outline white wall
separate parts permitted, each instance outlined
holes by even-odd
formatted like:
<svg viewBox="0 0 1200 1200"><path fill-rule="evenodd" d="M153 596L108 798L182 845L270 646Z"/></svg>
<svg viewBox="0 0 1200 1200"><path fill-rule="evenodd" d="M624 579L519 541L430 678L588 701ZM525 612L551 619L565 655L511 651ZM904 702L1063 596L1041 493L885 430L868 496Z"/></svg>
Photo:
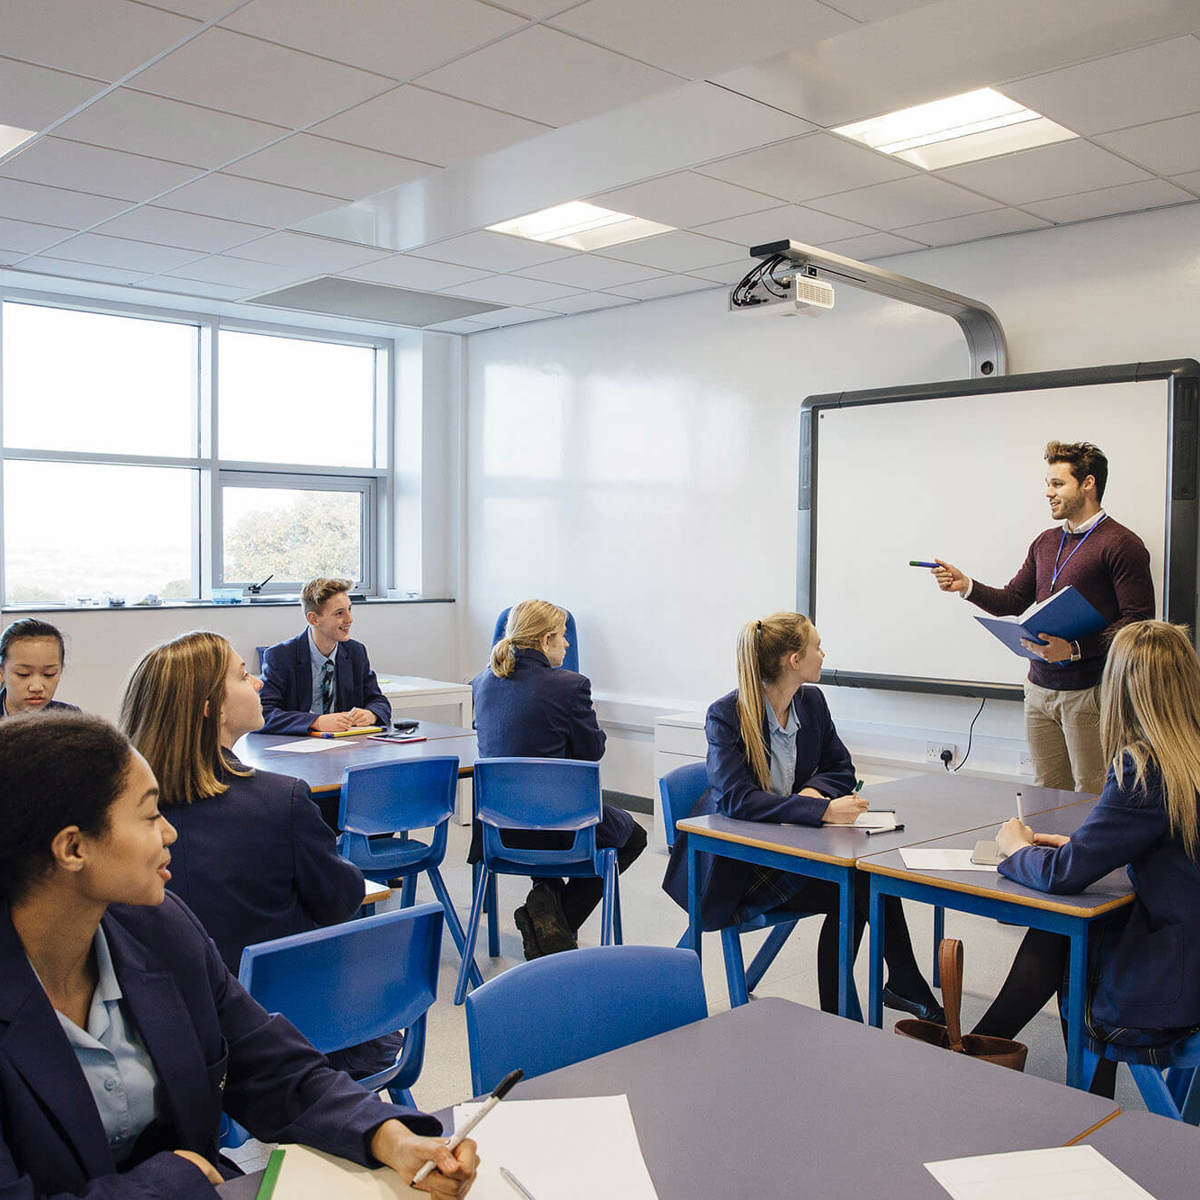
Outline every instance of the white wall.
<svg viewBox="0 0 1200 1200"><path fill-rule="evenodd" d="M474 335L467 344L465 599L462 674L482 665L496 612L515 599L538 594L571 608L578 622L582 669L591 677L604 715L639 724L661 711L700 708L733 685L733 642L743 620L794 605L798 412L804 395L961 377L967 370L965 344L952 321L841 287L834 312L787 319L728 313L723 289ZM997 311L1008 333L1012 372L1200 355L1200 203L896 257L883 266L985 301ZM927 737L964 743L975 702L831 688L830 700L842 728L858 751L922 758ZM992 701L977 725L973 766L1015 770L1022 737L1019 706ZM606 774L605 785L649 795L653 776L644 737L614 748L620 782ZM986 516L988 497L972 490L970 445L946 467L960 478L958 501ZM1074 434L1049 428L1030 436L1031 470L1040 471L1040 439ZM859 501L871 478L846 478L845 486Z"/></svg>

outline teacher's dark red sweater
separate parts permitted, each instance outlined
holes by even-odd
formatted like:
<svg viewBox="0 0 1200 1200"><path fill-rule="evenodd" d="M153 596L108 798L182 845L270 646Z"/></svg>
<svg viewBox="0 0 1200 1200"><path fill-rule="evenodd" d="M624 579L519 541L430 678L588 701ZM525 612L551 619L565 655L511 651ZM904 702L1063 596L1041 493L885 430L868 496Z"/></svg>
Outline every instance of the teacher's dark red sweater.
<svg viewBox="0 0 1200 1200"><path fill-rule="evenodd" d="M1061 548L1060 569L1054 591L1072 585L1109 623L1102 632L1078 639L1082 656L1078 662L1048 663L1036 659L1030 663L1029 680L1042 687L1057 690L1077 690L1095 686L1100 680L1109 641L1116 630L1128 622L1152 618L1155 610L1154 587L1150 572L1148 551L1136 534L1107 516L1100 524L1081 534L1067 534ZM1052 527L1036 537L1020 570L1004 588L993 588L974 581L968 600L993 616L1016 615L1050 596L1056 556L1059 552L1062 527Z"/></svg>

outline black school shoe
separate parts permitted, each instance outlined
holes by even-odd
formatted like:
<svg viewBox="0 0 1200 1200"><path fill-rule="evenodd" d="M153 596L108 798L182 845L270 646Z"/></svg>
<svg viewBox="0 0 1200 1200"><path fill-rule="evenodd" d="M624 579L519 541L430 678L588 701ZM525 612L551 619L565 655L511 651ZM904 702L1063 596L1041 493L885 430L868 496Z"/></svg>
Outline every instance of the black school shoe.
<svg viewBox="0 0 1200 1200"><path fill-rule="evenodd" d="M540 954L547 955L577 948L577 939L566 918L558 892L555 888L544 885L534 885L527 897L524 907L529 919Z"/></svg>
<svg viewBox="0 0 1200 1200"><path fill-rule="evenodd" d="M514 919L517 927L522 936L524 956L527 962L540 957L544 954L540 947L533 924L526 907L523 905L514 911Z"/></svg>
<svg viewBox="0 0 1200 1200"><path fill-rule="evenodd" d="M945 1025L945 1014L943 1008L935 1002L929 1003L922 1003L904 997L885 986L882 991L882 1002L884 1007L905 1012L919 1019L941 1025Z"/></svg>

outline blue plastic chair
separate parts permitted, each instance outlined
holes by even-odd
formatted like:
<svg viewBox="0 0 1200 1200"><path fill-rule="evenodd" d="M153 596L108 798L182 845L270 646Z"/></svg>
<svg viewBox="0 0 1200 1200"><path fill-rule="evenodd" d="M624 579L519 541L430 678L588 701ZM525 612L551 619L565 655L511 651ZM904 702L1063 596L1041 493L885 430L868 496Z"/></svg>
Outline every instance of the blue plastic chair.
<svg viewBox="0 0 1200 1200"><path fill-rule="evenodd" d="M464 953L464 931L439 870L445 856L449 820L454 811L460 759L455 756L442 756L345 769L339 800L339 853L359 868L367 879L382 883L402 877L401 905L407 909L415 903L417 877L424 871L444 911L447 927L460 956ZM428 843L408 836L412 830L433 829ZM483 981L477 967L472 963L471 981L476 987Z"/></svg>
<svg viewBox="0 0 1200 1200"><path fill-rule="evenodd" d="M473 1093L480 1096L491 1090L510 1070L521 1067L527 1079L707 1017L707 1008L699 960L690 951L654 946L600 946L525 962L488 981L466 1000L466 1015Z"/></svg>
<svg viewBox="0 0 1200 1200"><path fill-rule="evenodd" d="M1091 1082L1101 1057L1128 1065L1140 1095L1151 1113L1193 1125L1200 1125L1200 1034L1196 1033L1172 1045L1168 1055L1169 1061L1165 1067L1134 1061L1137 1051L1133 1048L1088 1040L1084 1047L1083 1079Z"/></svg>
<svg viewBox="0 0 1200 1200"><path fill-rule="evenodd" d="M245 947L240 964L239 981L265 1009L284 1014L321 1053L329 1053L404 1029L404 1048L393 1066L359 1081L373 1091L386 1087L395 1102L413 1107L410 1090L423 1065L427 1011L436 1000L443 914L440 906L431 902Z"/></svg>
<svg viewBox="0 0 1200 1200"><path fill-rule="evenodd" d="M575 621L573 615L567 610L565 635L568 645L562 666L567 669L575 672L579 672L579 661ZM501 612L496 622L493 633L492 646L504 637L509 614L511 610L511 606Z"/></svg>
<svg viewBox="0 0 1200 1200"><path fill-rule="evenodd" d="M464 1003L482 912L486 902L489 915L489 950L498 953L496 876L506 874L535 878L600 877L604 882L601 922L602 945L622 942L616 850L596 848L595 831L603 812L598 763L563 759L501 757L476 759L473 780L475 814L482 826L482 861L476 873L462 965L455 995L455 1005ZM518 849L502 843L500 829L573 832L572 844L563 849Z"/></svg>

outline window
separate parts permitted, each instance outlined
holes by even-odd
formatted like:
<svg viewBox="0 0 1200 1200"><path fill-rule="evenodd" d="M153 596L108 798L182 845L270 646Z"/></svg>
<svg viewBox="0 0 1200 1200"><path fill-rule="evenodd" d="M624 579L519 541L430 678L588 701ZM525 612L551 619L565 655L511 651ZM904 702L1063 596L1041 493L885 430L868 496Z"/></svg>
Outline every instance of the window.
<svg viewBox="0 0 1200 1200"><path fill-rule="evenodd" d="M388 499L388 341L321 338L226 327L214 318L172 319L140 313L98 312L9 299L0 308L0 395L4 604L71 603L117 596L132 604L152 595L164 599L199 598L215 587L245 586L273 576L265 592L292 592L316 573L350 577L369 594L380 591L379 514Z"/></svg>

